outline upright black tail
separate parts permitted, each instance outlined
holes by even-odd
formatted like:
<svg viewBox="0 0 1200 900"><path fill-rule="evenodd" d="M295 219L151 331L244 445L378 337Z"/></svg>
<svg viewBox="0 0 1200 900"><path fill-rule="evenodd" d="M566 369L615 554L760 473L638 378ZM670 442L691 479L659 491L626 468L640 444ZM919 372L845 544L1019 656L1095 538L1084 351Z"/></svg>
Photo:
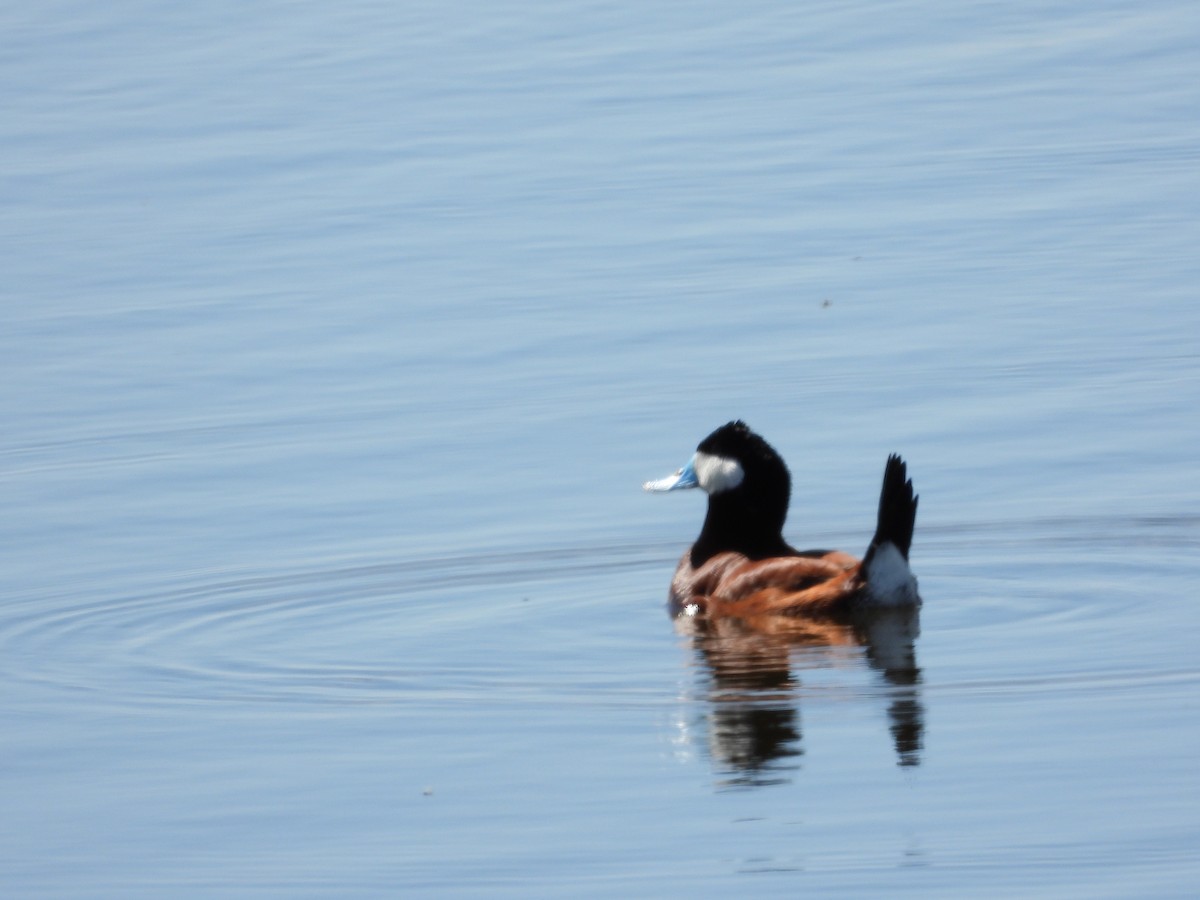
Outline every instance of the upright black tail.
<svg viewBox="0 0 1200 900"><path fill-rule="evenodd" d="M907 561L913 536L918 499L914 494L912 481L908 479L906 465L898 454L891 454L886 464L880 498L877 528L863 561L869 561L881 545L892 543Z"/></svg>

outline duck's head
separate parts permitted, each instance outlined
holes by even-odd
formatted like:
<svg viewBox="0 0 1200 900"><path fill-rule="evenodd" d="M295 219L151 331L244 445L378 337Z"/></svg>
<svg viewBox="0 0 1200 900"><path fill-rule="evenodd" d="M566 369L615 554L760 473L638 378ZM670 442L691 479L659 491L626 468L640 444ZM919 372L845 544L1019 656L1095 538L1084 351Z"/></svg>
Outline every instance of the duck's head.
<svg viewBox="0 0 1200 900"><path fill-rule="evenodd" d="M704 557L726 550L734 550L756 557L777 554L783 544L782 531L790 496L790 475L781 457L766 441L741 421L733 421L717 429L701 441L689 462L674 474L642 485L646 491L663 492L700 487L709 497L709 508L703 531L696 545Z"/></svg>

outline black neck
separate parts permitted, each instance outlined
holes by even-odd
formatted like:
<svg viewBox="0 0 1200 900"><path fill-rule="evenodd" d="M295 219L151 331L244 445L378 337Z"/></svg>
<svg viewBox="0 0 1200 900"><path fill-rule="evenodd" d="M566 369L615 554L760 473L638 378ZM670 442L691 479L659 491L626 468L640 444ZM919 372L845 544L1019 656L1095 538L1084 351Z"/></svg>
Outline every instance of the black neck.
<svg viewBox="0 0 1200 900"><path fill-rule="evenodd" d="M783 540L782 531L787 509L786 494L781 505L777 499L768 500L762 499L757 504L740 492L734 491L709 497L707 515L700 535L692 547L690 556L693 567L697 567L720 552L738 552L753 560L792 554L796 552Z"/></svg>

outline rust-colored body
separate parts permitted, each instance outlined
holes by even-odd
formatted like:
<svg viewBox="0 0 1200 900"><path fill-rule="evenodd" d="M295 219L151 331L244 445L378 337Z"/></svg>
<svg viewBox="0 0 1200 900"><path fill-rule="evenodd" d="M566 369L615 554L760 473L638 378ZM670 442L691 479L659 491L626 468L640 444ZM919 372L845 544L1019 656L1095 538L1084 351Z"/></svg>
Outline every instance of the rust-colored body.
<svg viewBox="0 0 1200 900"><path fill-rule="evenodd" d="M818 552L814 553L754 560L735 552L718 553L696 568L692 566L690 552L683 555L672 581L670 599L675 614L703 615L709 618L733 617L766 625L765 617L790 616L837 618L847 617L867 586L861 576L861 560L841 551ZM787 627L780 623L772 630Z"/></svg>

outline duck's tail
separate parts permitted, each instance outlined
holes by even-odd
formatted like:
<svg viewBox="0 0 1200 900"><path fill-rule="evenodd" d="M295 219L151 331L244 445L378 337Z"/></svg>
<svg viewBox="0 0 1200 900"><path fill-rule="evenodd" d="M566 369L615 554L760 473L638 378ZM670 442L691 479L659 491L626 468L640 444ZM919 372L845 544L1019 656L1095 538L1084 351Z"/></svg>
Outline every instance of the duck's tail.
<svg viewBox="0 0 1200 900"><path fill-rule="evenodd" d="M880 498L877 529L863 559L862 570L870 596L879 602L890 603L919 602L916 580L909 567L908 558L913 535L918 499L913 490L912 480L908 479L906 465L898 455L892 453L886 464Z"/></svg>

